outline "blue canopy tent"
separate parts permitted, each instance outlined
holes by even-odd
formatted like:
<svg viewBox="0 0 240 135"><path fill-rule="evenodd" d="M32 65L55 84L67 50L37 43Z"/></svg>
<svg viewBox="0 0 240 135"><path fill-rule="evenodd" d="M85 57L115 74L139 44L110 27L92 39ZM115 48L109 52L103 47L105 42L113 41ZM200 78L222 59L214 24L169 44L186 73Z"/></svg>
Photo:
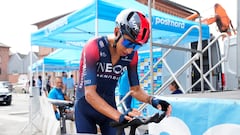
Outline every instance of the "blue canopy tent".
<svg viewBox="0 0 240 135"><path fill-rule="evenodd" d="M122 1L114 0L93 0L86 5L81 5L80 9L50 24L42 28L35 32L31 36L31 45L43 46L47 47L56 48L81 49L89 38L91 38L97 35L105 35L113 33L113 29L115 25L114 21L118 13L122 10L126 8L133 8L141 11L147 14L148 12L148 7L140 3L133 0L120 0ZM199 25L198 23L180 18L159 11L152 9L152 33L153 41L166 45L170 45L174 43L177 39L193 25ZM181 43L186 43L190 42L197 41L199 36L199 32L197 30L193 30ZM202 25L202 39L208 39L210 34L209 33L209 27L206 25Z"/></svg>
<svg viewBox="0 0 240 135"><path fill-rule="evenodd" d="M79 68L79 63L74 63L73 65L71 61L79 61L81 52L81 50L65 49L57 49L57 50L40 60L33 64L32 69L34 71L62 71L67 71L78 70Z"/></svg>

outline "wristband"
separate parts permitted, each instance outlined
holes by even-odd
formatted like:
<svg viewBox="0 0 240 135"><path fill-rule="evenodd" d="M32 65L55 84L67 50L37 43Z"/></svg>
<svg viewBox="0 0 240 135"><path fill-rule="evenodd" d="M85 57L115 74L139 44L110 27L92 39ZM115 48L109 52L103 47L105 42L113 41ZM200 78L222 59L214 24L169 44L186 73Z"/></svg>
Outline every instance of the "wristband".
<svg viewBox="0 0 240 135"><path fill-rule="evenodd" d="M133 110L131 109L128 110L124 113L120 115L119 119L119 123L127 123L129 121L125 119L125 116L129 115L127 114Z"/></svg>
<svg viewBox="0 0 240 135"><path fill-rule="evenodd" d="M124 114L121 114L119 118L119 123L127 123L127 119L126 121L125 116Z"/></svg>
<svg viewBox="0 0 240 135"><path fill-rule="evenodd" d="M152 104L152 101L153 97L152 96L148 96L147 101L147 103Z"/></svg>

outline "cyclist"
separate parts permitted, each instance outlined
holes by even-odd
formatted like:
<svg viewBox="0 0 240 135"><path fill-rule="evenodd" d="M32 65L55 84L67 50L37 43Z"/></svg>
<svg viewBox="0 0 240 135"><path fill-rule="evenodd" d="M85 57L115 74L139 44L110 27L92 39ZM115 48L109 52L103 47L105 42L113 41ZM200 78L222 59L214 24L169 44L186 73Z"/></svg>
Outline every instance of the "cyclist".
<svg viewBox="0 0 240 135"><path fill-rule="evenodd" d="M140 114L139 110L134 109L123 114L117 110L115 99L115 90L119 77L122 75L123 71L127 69L131 88L131 95L140 101L151 104L157 108L167 112L168 117L171 112L171 107L169 103L163 100L158 99L147 94L144 90L140 88L137 70L138 56L137 49L143 45L148 41L150 31L149 26L149 22L145 16L141 12L130 9L125 9L119 13L116 19L116 26L114 29L114 34L109 36L103 36L89 40L83 49L80 62L79 75L79 84L76 92L75 113L75 120L77 133L86 133L97 134L97 124L100 128L101 134L106 135L112 135L116 134L117 129L110 126L109 123L115 121L123 123L133 119L132 116L139 116Z"/></svg>

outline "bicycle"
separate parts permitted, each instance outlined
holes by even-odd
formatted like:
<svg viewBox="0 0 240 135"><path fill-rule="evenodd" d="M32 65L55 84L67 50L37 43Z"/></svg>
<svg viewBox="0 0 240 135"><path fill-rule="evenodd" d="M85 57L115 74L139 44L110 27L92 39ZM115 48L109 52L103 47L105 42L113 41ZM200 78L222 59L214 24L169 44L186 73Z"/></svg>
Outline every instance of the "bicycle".
<svg viewBox="0 0 240 135"><path fill-rule="evenodd" d="M61 100L53 99L49 99L49 102L56 106L57 106L58 110L59 108L60 116L60 120L59 118L60 124L61 134L66 134L66 117L67 115L65 110L71 107L73 107L74 103L71 101Z"/></svg>
<svg viewBox="0 0 240 135"><path fill-rule="evenodd" d="M111 125L109 126L116 127L117 129L117 134L115 135L122 135L123 131L124 133L124 128L126 128L130 126L130 131L129 135L135 135L136 130L139 126L148 124L149 123L153 122L158 123L164 118L165 118L166 114L166 112L165 112L160 115L159 113L155 113L153 116L149 117L141 117L143 116L138 117L134 117L134 119L126 123L113 122L109 124Z"/></svg>

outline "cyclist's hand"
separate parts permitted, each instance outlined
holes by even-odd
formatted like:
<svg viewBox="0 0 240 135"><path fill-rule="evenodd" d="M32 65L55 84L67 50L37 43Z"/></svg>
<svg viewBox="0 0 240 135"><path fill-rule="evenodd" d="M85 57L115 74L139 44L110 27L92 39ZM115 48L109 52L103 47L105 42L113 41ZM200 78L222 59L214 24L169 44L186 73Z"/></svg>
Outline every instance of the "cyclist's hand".
<svg viewBox="0 0 240 135"><path fill-rule="evenodd" d="M141 114L141 112L136 109L130 109L128 110L124 113L120 115L119 120L118 122L121 123L127 123L127 122L132 120L134 116L135 117L142 115Z"/></svg>
<svg viewBox="0 0 240 135"><path fill-rule="evenodd" d="M163 111L165 111L167 116L170 116L172 109L171 105L166 101L153 97L151 101L152 106Z"/></svg>

